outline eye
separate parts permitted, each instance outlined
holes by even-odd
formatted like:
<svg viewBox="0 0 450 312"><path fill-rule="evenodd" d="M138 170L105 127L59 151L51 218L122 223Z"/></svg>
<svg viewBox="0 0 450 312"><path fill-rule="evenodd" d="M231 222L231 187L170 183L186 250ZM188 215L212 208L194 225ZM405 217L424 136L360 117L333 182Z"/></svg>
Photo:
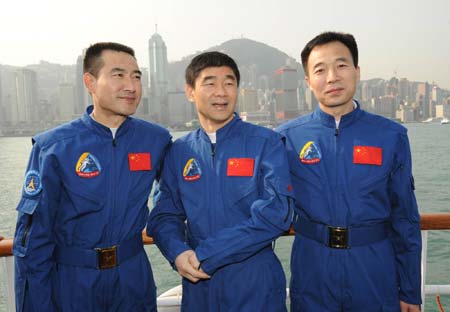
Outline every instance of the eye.
<svg viewBox="0 0 450 312"><path fill-rule="evenodd" d="M141 75L134 75L133 78L137 80L141 80Z"/></svg>
<svg viewBox="0 0 450 312"><path fill-rule="evenodd" d="M113 77L122 78L123 77L123 73L119 72L116 73L115 74L114 72Z"/></svg>
<svg viewBox="0 0 450 312"><path fill-rule="evenodd" d="M320 74L324 72L324 69L323 68L319 68L315 70L314 73L315 74Z"/></svg>

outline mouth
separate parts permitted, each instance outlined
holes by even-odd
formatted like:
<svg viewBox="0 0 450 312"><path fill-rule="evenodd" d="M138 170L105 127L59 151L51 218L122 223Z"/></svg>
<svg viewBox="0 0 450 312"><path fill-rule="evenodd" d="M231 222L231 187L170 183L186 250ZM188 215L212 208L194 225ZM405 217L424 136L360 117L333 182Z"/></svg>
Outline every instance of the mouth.
<svg viewBox="0 0 450 312"><path fill-rule="evenodd" d="M221 110L225 109L228 105L228 102L215 102L217 103L212 103L212 106L217 109Z"/></svg>
<svg viewBox="0 0 450 312"><path fill-rule="evenodd" d="M129 102L134 102L136 99L136 97L130 96L122 96L124 97L120 97L118 98L126 101Z"/></svg>
<svg viewBox="0 0 450 312"><path fill-rule="evenodd" d="M343 88L333 88L328 90L324 93L329 94L335 94L339 93L345 89Z"/></svg>

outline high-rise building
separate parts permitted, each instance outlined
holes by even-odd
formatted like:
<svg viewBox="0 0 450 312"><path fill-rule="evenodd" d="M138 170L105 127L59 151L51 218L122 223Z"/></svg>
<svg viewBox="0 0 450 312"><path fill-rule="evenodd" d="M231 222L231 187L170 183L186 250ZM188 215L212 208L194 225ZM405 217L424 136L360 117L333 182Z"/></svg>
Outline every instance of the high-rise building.
<svg viewBox="0 0 450 312"><path fill-rule="evenodd" d="M172 92L168 92L168 108L167 110L170 117L167 125L174 128L178 128L184 126L186 122L190 121L195 118L195 104L188 102L186 97L185 92L179 91L174 91Z"/></svg>
<svg viewBox="0 0 450 312"><path fill-rule="evenodd" d="M426 83L419 83L417 87L416 99L416 103L420 106L420 118L424 120L434 116L432 113L432 110L430 110L430 103L431 99L430 94L430 86L427 81Z"/></svg>
<svg viewBox="0 0 450 312"><path fill-rule="evenodd" d="M300 113L298 105L297 91L298 85L298 74L297 69L289 67L286 67L279 69L275 72L276 102L277 107L276 112L276 119L291 119L297 117Z"/></svg>
<svg viewBox="0 0 450 312"><path fill-rule="evenodd" d="M372 110L377 114L382 115L388 118L394 118L396 113L397 109L396 97L392 95L384 95L386 96L381 96L376 98L372 98Z"/></svg>
<svg viewBox="0 0 450 312"><path fill-rule="evenodd" d="M16 78L15 69L10 67L2 67L0 71L0 77L1 75L0 84L0 89L2 90L0 100L2 108L3 106L2 112L5 115L2 116L3 124L8 125L13 125L18 122L17 103Z"/></svg>
<svg viewBox="0 0 450 312"><path fill-rule="evenodd" d="M156 31L149 40L149 76L150 114L155 121L166 124L169 122L168 103L168 68L167 51L165 43L160 35L158 34L156 28Z"/></svg>
<svg viewBox="0 0 450 312"><path fill-rule="evenodd" d="M255 112L259 110L259 107L257 90L252 88L239 88L238 112Z"/></svg>
<svg viewBox="0 0 450 312"><path fill-rule="evenodd" d="M58 108L59 112L58 116L59 118L59 122L65 122L69 121L73 119L81 113L74 111L77 109L76 100L76 91L75 93L76 88L73 84L69 83L61 83L58 87L58 101L59 103Z"/></svg>
<svg viewBox="0 0 450 312"><path fill-rule="evenodd" d="M16 93L16 98L17 100L16 105L13 109L14 121L18 123L30 123L39 120L38 111L38 103L39 105L38 93L37 76L35 72L31 70L24 68L20 68L15 71Z"/></svg>
<svg viewBox="0 0 450 312"><path fill-rule="evenodd" d="M83 49L82 55L78 56L76 66L76 74L75 91L76 95L75 100L75 106L72 111L77 115L82 115L84 112L86 107L92 104L92 100L87 90L84 85L83 76L83 60L85 55L86 49Z"/></svg>

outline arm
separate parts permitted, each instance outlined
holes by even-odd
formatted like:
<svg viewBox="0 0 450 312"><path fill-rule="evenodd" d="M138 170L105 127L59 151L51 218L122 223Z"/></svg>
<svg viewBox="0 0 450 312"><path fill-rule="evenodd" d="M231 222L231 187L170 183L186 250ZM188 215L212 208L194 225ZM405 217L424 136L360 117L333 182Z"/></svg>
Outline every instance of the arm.
<svg viewBox="0 0 450 312"><path fill-rule="evenodd" d="M397 152L394 159L394 166L390 182L391 204L392 209L391 218L393 233L393 243L396 256L397 272L399 281L400 299L403 303L416 304L421 304L421 244L420 221L416 199L414 193L414 181L412 175L412 168L410 148L406 132L399 135L397 147Z"/></svg>
<svg viewBox="0 0 450 312"><path fill-rule="evenodd" d="M176 268L179 274L193 282L197 282L200 279L205 279L210 277L199 268L199 263L194 252L185 242L185 234L186 230L185 223L186 217L179 194L177 184L176 177L173 173L168 155L165 160L165 163L161 178L155 189L154 202L154 207L149 217L147 225L147 231L148 235L152 236L156 244L162 253L175 269Z"/></svg>
<svg viewBox="0 0 450 312"><path fill-rule="evenodd" d="M154 207L151 212L147 224L147 234L153 238L157 246L168 261L173 265L177 256L186 251L192 249L186 243L185 235L186 229L185 223L186 215L179 195L177 178L171 167L172 158L171 153L172 149L170 149L165 159L159 183L155 185L154 203Z"/></svg>
<svg viewBox="0 0 450 312"><path fill-rule="evenodd" d="M18 311L31 306L37 311L51 311L55 309L52 302L52 291L51 276L54 266L53 253L54 247L53 226L59 193L59 179L51 159L40 148L38 144L34 144L29 161L21 199L17 208L19 212L14 240L13 251L15 258L15 284L16 304Z"/></svg>
<svg viewBox="0 0 450 312"><path fill-rule="evenodd" d="M234 226L221 230L214 235L200 242L195 251L202 268L206 272L211 274L222 266L244 260L267 246L275 239L288 229L291 222L292 212L290 205L291 190L287 158L285 148L281 136L276 135L276 140L267 141L258 171L258 185L254 191L261 195L250 206L250 217Z"/></svg>

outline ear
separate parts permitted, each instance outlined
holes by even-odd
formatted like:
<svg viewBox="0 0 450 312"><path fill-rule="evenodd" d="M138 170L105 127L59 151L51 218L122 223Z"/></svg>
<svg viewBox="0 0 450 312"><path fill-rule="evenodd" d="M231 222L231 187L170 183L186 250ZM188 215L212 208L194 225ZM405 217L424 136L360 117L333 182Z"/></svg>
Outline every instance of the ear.
<svg viewBox="0 0 450 312"><path fill-rule="evenodd" d="M356 82L358 83L360 80L360 69L359 65L356 69L357 74L357 78Z"/></svg>
<svg viewBox="0 0 450 312"><path fill-rule="evenodd" d="M187 98L189 102L195 102L194 92L194 88L188 84L185 84L185 93Z"/></svg>
<svg viewBox="0 0 450 312"><path fill-rule="evenodd" d="M92 94L92 93L95 89L96 79L93 75L87 72L83 74L83 81L86 88L87 88L88 92Z"/></svg>
<svg viewBox="0 0 450 312"><path fill-rule="evenodd" d="M309 89L310 87L310 81L308 76L306 74L305 76L305 80L306 84L308 87Z"/></svg>

